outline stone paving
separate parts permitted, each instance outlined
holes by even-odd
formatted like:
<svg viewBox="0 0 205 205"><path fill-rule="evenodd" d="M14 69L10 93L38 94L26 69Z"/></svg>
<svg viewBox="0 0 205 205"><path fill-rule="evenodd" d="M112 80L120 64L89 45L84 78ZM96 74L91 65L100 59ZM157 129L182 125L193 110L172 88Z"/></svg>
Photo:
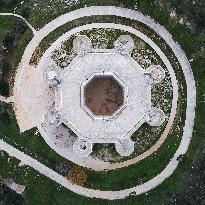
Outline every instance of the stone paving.
<svg viewBox="0 0 205 205"><path fill-rule="evenodd" d="M30 100L34 98L28 93L20 92L21 89L29 83L26 79L30 77L28 70L34 72L35 68L29 65L29 60L36 47L45 36L57 27L64 24L69 21L86 16L99 15L111 15L119 16L139 21L146 24L148 26L161 36L174 52L182 68L185 78L187 86L187 104L186 119L181 143L177 151L165 169L155 177L147 182L132 188L118 191L108 191L94 190L71 184L63 177L42 164L9 145L1 140L0 141L0 148L6 151L10 155L20 159L25 164L30 166L67 188L79 194L89 197L93 197L113 200L127 197L131 194L135 193L136 195L144 193L156 187L172 174L178 165L178 157L184 154L187 150L191 139L194 122L196 101L196 91L194 78L188 61L185 54L177 43L173 41L171 36L163 27L156 23L150 18L136 11L114 7L90 7L77 10L61 16L49 23L39 31L35 33L34 37L28 46L25 52L18 70L16 77L14 97L15 106L17 109L17 117L21 130L25 130L37 125L39 129L44 120L36 113L36 109ZM154 149L145 154L142 158L143 159L157 149L165 139L169 129L170 129L173 122L176 111L178 95L177 82L174 72L169 62L166 57L156 45L148 38L140 32L128 27L122 25L108 24L104 23L103 27L122 29L136 34L149 43L163 60L171 75L173 86L173 93L172 110L170 116L169 121L160 141ZM35 96L39 103L37 108L38 112L45 111L45 107L41 107L48 104L48 101L43 101L42 105L43 92ZM69 32L68 35L71 35L72 32L78 32L79 30L102 27L102 24L89 25L83 26ZM43 73L39 70L36 69L36 77L40 77ZM31 124L27 125L25 121L26 117L28 122L31 118ZM134 162L125 162L128 164L121 166L126 166ZM115 168L119 168L117 165Z"/></svg>
<svg viewBox="0 0 205 205"><path fill-rule="evenodd" d="M22 195L26 187L22 185L16 183L11 179L5 179L0 177L0 183L3 183L4 184L11 189L17 193Z"/></svg>
<svg viewBox="0 0 205 205"><path fill-rule="evenodd" d="M15 102L14 101L14 100L13 96L9 97L0 96L0 102L11 103Z"/></svg>

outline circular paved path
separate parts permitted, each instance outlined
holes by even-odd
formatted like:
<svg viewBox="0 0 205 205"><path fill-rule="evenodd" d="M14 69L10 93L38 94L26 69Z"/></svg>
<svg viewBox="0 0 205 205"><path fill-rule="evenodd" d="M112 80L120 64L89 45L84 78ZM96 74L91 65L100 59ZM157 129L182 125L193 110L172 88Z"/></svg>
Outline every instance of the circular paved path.
<svg viewBox="0 0 205 205"><path fill-rule="evenodd" d="M131 27L119 24L109 23L92 23L94 24L89 24L77 27L71 30L64 34L55 41L47 50L41 59L37 67L38 70L41 71L44 64L49 58L54 50L59 48L62 42L68 39L73 35L82 31L90 29L99 28L110 28L123 30L133 34L137 36L143 40L151 46L161 58L168 70L171 78L173 90L173 96L171 112L169 118L168 122L164 131L158 141L151 148L140 155L132 159L117 163L113 163L105 162L101 160L96 160L90 157L86 159L86 158L82 160L82 158L71 153L69 148L64 150L59 150L50 140L52 137L43 130L41 125L37 126L45 140L56 152L60 154L64 157L82 166L90 168L97 171L118 169L124 167L134 164L144 159L154 153L163 143L167 137L172 127L176 113L178 97L178 85L176 77L173 69L168 59L161 50L151 39L146 36L141 32ZM137 130L134 128L132 132L133 133ZM35 114L35 109L34 112L32 116ZM37 88L37 86L32 86Z"/></svg>
<svg viewBox="0 0 205 205"><path fill-rule="evenodd" d="M25 52L24 56L17 74L17 77L19 77L25 69L31 69L31 67L26 67L29 63L31 56L35 49L35 45L31 43L37 43L36 45L50 32L55 29L55 27L62 25L69 21L85 16L100 15L114 15L128 18L139 21L145 24L151 28L162 37L174 52L182 68L185 78L187 85L187 102L186 119L181 143L177 151L174 156L170 161L166 168L159 174L155 177L147 182L138 186L128 189L117 191L103 191L90 189L71 184L67 182L65 178L52 171L49 173L49 169L35 160L23 154L17 150L9 146L2 141L0 141L0 147L11 155L13 155L21 159L26 164L30 165L41 173L49 177L63 186L79 194L89 197L93 197L113 200L123 198L129 195L134 192L138 195L146 192L152 189L162 183L165 179L171 175L176 168L178 164L178 157L186 152L188 148L192 134L194 122L195 115L196 97L196 92L195 83L192 71L189 63L187 59L185 54L177 43L173 40L171 36L163 27L156 23L150 18L138 12L126 9L114 7L90 7L77 10L61 16L56 19L45 26L45 27L35 34L34 38L28 46ZM16 91L21 87L20 83L16 81L15 86ZM15 100L17 100L18 96L15 96Z"/></svg>

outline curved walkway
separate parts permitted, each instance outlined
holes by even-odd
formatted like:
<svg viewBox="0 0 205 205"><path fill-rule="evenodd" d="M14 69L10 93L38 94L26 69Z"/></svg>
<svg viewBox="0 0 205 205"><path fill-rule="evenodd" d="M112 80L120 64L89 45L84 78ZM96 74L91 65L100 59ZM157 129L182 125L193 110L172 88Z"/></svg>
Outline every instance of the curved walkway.
<svg viewBox="0 0 205 205"><path fill-rule="evenodd" d="M89 7L80 9L61 16L56 19L48 24L37 33L31 43L26 50L26 56L30 57L35 49L32 44L34 41L38 44L48 33L55 29L55 25L61 26L62 25L69 21L80 18L85 16L100 15L108 15L119 16L131 19L142 22L148 26L161 36L174 52L182 68L185 78L187 85L187 103L186 118L185 122L184 131L181 143L176 153L167 166L162 172L152 179L141 185L128 189L117 191L106 191L96 190L85 188L80 186L74 185L66 181L65 182L65 178L41 164L37 161L33 159L12 147L4 142L0 141L0 147L11 155L16 157L26 164L27 164L53 180L57 182L63 186L79 194L89 197L93 197L113 200L116 199L124 198L129 195L135 193L136 195L144 193L154 188L163 182L167 178L172 174L178 165L178 161L177 158L181 155L185 154L188 148L192 135L193 128L194 124L195 113L196 99L196 90L195 83L192 71L189 63L185 54L182 50L180 46L172 39L172 37L163 27L156 23L151 18L140 13L132 10L114 7L106 7L99 6L101 7ZM28 69L29 61L29 57L26 61L26 65L22 64L24 61L20 62L23 69ZM16 89L17 89L21 86L17 82ZM22 71L20 69L19 75Z"/></svg>
<svg viewBox="0 0 205 205"><path fill-rule="evenodd" d="M14 97L13 96L9 97L0 96L0 102L11 103L15 102L14 101Z"/></svg>
<svg viewBox="0 0 205 205"><path fill-rule="evenodd" d="M28 26L32 31L34 35L35 35L35 34L37 31L27 20L20 15L11 13L0 13L0 15L5 16L12 16L22 19Z"/></svg>

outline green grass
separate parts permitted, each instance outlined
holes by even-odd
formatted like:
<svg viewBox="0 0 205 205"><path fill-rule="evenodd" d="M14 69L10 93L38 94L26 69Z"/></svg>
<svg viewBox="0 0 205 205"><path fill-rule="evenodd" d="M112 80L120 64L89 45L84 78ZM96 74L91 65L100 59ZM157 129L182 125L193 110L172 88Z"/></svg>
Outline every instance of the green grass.
<svg viewBox="0 0 205 205"><path fill-rule="evenodd" d="M169 15L169 11L167 6L158 6L154 1L142 0L131 1L127 0L109 1L89 0L67 9L56 7L57 12L50 12L50 14L45 14L41 11L37 10L30 15L29 20L36 28L41 27L54 18L59 15L79 7L83 7L84 4L91 5L117 5L132 8L137 1L137 9L145 14L149 15L161 24L165 26L182 47L189 58L194 58L192 65L197 84L197 105L195 125L193 136L188 152L183 158L174 174L159 186L151 191L146 195L144 194L137 197L130 197L124 200L109 201L94 199L89 199L75 194L65 189L43 176L36 176L39 174L30 168L28 168L28 173L25 177L25 168L14 168L20 161L12 159L11 164L7 162L7 157L1 157L1 162L0 175L7 177L13 177L17 181L26 183L27 188L24 197L24 204L32 205L40 204L48 205L61 204L76 204L80 205L93 204L124 204L128 205L147 204L179 204L181 205L189 203L188 199L195 196L197 189L191 190L187 185L187 181L181 178L188 172L194 175L199 174L191 171L191 167L194 166L194 161L197 160L202 163L205 158L200 159L196 158L196 151L199 150L199 147L205 144L204 137L205 128L204 124L205 106L204 94L205 86L204 78L205 76L205 56L203 52L199 52L203 41L203 35L194 36L191 31L174 20L170 20ZM104 189L111 188L117 188L125 186L131 186L130 181L137 182L135 174L138 168L137 174L143 175L144 170L139 168L131 167L124 172L117 171L116 173L105 175L101 174L92 176L91 172L89 176L90 186L97 187L100 182ZM39 157L43 159L48 150L41 139L34 135L35 129L22 135L18 135L18 128L16 124L12 122L10 126L7 126L8 131L0 124L1 136L5 135L13 140L18 138L19 144L28 145L30 139L33 138L37 141L31 147L33 151L39 153ZM154 175L154 169L148 169L153 164L161 169L160 158L165 160L164 155L169 155L166 160L173 154L171 149L161 151L157 158L157 153L149 162L148 167L145 166L148 170L148 176ZM18 1L19 6L16 12L19 12L25 6L33 7L34 1L30 0L21 6ZM59 160L57 156L53 156L48 153L48 158L52 161L47 163L52 166L55 160ZM7 8L3 9L11 12L16 5L11 3ZM177 77L181 79L181 82L184 87L184 79L180 70ZM11 29L7 19L4 24L4 29ZM196 199L192 204L200 204L203 202ZM124 177L129 183L125 184L122 182ZM185 7L181 7L181 3L186 1L180 1L179 7L185 9ZM181 196L177 198L173 194L177 193ZM0 40L4 36L1 33ZM183 11L179 10L181 13L187 13ZM175 137L169 139L174 141ZM194 183L189 186L196 186ZM195 9L194 5L191 9ZM166 146L165 143L162 148ZM41 1L47 3L47 1ZM169 50L166 52L169 54ZM19 50L19 56L21 55Z"/></svg>
<svg viewBox="0 0 205 205"><path fill-rule="evenodd" d="M166 143L163 144L158 151L151 156L135 165L115 171L103 172L94 172L90 171L88 175L87 185L85 186L97 189L110 190L117 190L129 188L138 185L147 181L152 178L158 174L165 168L169 161L173 156L180 142L180 137L177 137L179 136L173 134L167 139ZM126 180L125 178L126 175Z"/></svg>
<svg viewBox="0 0 205 205"><path fill-rule="evenodd" d="M3 118L0 122L0 137L1 139L27 154L41 162L53 169L55 169L55 165L61 162L66 162L67 160L62 157L52 150L46 143L43 138L39 134L35 134L37 130L38 129L34 128L30 130L23 133L19 133L19 128L16 121L14 112L11 106L6 105L5 104L3 108L4 112L9 114L9 122L5 122ZM71 164L73 163L68 162Z"/></svg>

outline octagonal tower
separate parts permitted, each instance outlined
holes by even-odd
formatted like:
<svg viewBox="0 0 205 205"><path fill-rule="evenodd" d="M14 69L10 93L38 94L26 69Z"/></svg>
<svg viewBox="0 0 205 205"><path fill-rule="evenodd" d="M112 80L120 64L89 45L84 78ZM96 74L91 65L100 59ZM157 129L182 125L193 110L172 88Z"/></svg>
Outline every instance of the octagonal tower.
<svg viewBox="0 0 205 205"><path fill-rule="evenodd" d="M134 40L128 35L123 35L118 38L114 44L114 49L93 49L91 42L87 36L78 36L74 41L73 49L76 56L72 61L62 72L57 68L47 68L45 71L45 79L54 87L55 93L55 103L54 110L46 115L46 119L53 122L54 126L58 126L59 123L63 123L73 131L78 137L73 145L73 149L79 156L86 157L92 152L93 143L114 143L117 152L122 156L129 156L134 150L134 143L131 138L132 134L146 121L150 126L159 126L165 121L165 115L163 111L157 108L152 107L151 100L151 86L161 82L165 76L162 66L154 65L145 70L130 56L134 47Z"/></svg>

